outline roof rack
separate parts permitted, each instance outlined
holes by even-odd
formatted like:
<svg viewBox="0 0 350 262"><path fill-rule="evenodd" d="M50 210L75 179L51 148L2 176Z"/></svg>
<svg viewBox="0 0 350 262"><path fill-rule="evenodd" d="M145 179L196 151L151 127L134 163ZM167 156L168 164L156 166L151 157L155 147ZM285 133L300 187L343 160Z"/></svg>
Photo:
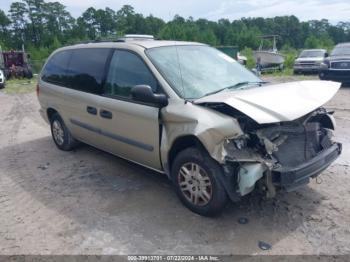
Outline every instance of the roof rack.
<svg viewBox="0 0 350 262"><path fill-rule="evenodd" d="M82 41L74 43L75 45L82 44L99 43L118 42L134 41L143 40L155 40L154 36L152 35L133 34L128 34L116 39L112 39L94 40L90 40Z"/></svg>
<svg viewBox="0 0 350 262"><path fill-rule="evenodd" d="M134 40L155 40L154 36L152 35L135 34L127 34L122 37L117 39L117 42L136 41Z"/></svg>

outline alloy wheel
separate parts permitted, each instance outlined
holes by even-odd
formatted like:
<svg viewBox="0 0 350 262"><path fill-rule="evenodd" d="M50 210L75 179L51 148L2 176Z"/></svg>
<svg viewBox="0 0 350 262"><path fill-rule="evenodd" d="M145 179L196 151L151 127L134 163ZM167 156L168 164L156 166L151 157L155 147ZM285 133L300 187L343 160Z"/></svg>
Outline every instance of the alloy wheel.
<svg viewBox="0 0 350 262"><path fill-rule="evenodd" d="M61 146L64 142L64 131L62 125L59 121L55 120L54 121L52 124L52 130L53 136L57 144Z"/></svg>
<svg viewBox="0 0 350 262"><path fill-rule="evenodd" d="M195 163L190 162L181 166L181 167L178 173L178 183L181 191L188 201L197 206L204 206L209 203L212 197L212 184L210 178L206 172L202 167Z"/></svg>

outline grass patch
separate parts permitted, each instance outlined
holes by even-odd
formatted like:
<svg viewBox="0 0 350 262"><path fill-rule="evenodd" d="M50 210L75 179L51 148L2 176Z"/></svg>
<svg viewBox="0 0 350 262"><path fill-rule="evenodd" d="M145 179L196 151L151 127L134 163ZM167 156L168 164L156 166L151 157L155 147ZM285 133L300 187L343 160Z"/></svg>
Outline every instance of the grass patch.
<svg viewBox="0 0 350 262"><path fill-rule="evenodd" d="M299 74L295 75L292 68L286 68L282 71L278 71L278 70L270 72L263 73L261 76L263 77L270 78L281 79L289 80L290 79L297 79L298 81L307 80L313 80L318 79L318 75L316 74Z"/></svg>
<svg viewBox="0 0 350 262"><path fill-rule="evenodd" d="M37 77L33 77L32 79L12 79L7 81L4 89L3 90L4 93L9 94L22 94L34 92L36 88L37 81Z"/></svg>
<svg viewBox="0 0 350 262"><path fill-rule="evenodd" d="M306 80L313 80L318 79L318 75L316 74L294 74L292 69L287 69L280 72L275 72L271 74L267 74L267 76L270 76L278 79L279 78L286 78L284 79L295 78L299 80L299 81Z"/></svg>
<svg viewBox="0 0 350 262"><path fill-rule="evenodd" d="M285 69L281 71L277 70L274 71L270 73L266 73L274 77L279 77L292 76L293 74L293 69L289 68L285 68Z"/></svg>

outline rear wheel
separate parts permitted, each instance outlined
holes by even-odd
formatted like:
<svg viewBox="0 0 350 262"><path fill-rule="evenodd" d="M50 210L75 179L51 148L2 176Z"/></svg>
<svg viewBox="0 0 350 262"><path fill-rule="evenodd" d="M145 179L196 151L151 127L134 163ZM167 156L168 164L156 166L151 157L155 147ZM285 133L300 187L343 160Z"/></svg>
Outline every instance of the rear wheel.
<svg viewBox="0 0 350 262"><path fill-rule="evenodd" d="M218 178L218 176L222 175L222 167L216 162L203 150L195 148L188 148L178 154L174 161L172 169L172 179L178 196L185 206L195 213L205 216L214 216L221 212L224 208L228 200L228 198L225 190Z"/></svg>
<svg viewBox="0 0 350 262"><path fill-rule="evenodd" d="M50 120L51 126L51 131L52 137L57 147L61 150L65 151L69 151L73 149L77 144L77 142L73 137L67 128L62 119L57 112L51 116Z"/></svg>
<svg viewBox="0 0 350 262"><path fill-rule="evenodd" d="M325 74L322 72L320 72L319 75L319 79L321 80L325 80Z"/></svg>

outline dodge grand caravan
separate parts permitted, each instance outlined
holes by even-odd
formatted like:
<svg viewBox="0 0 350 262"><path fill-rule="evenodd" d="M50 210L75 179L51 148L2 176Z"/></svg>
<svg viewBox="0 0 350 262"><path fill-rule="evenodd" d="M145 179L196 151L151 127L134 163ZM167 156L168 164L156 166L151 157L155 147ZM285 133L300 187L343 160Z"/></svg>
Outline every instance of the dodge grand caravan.
<svg viewBox="0 0 350 262"><path fill-rule="evenodd" d="M264 82L233 59L218 50L200 43L148 40L124 40L119 42L79 44L59 49L50 56L39 78L37 94L41 105L41 114L51 126L53 140L59 149L69 151L80 141L165 174L170 178L181 201L192 211L205 216L213 215L223 210L228 200L237 201L255 189L260 191L267 197L274 197L277 190L291 191L307 183L330 165L341 154L341 144L333 141L334 117L322 105L332 98L340 87L340 83L324 81L305 81L280 84L271 84Z"/></svg>

